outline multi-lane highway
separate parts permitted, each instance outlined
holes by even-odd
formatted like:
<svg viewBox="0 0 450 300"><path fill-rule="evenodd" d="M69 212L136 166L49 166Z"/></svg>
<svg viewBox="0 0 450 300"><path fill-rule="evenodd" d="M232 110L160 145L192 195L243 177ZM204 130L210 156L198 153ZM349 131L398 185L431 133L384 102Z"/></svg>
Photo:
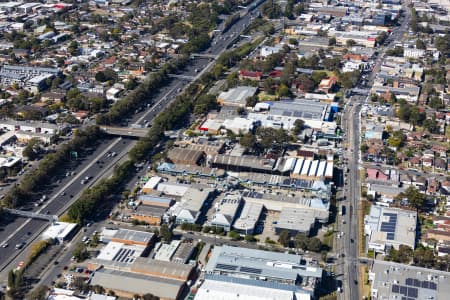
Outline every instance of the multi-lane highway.
<svg viewBox="0 0 450 300"><path fill-rule="evenodd" d="M61 179L60 183L56 184L46 203L42 206L36 209L38 212L58 215L62 214L86 187L94 183L103 176L107 176L109 171L128 151L134 144L136 140L120 138L104 140L91 155L87 157L83 163L73 171L77 174ZM0 240L10 244L5 248L0 248L0 284L5 284L8 270L14 267L17 261L24 258L29 246L49 224L40 220L30 220L18 218L14 222L4 227L0 234ZM189 82L183 78L173 78L167 85L159 89L154 96L154 105L146 110L133 116L130 122L143 125L147 120L150 124L154 117L164 109L183 89ZM204 52L218 56L230 46L249 25L253 16L247 13L224 34L219 34L214 37L210 48ZM181 75L198 77L214 63L208 58L194 58L181 73ZM25 247L19 250L15 249L15 245L21 242L25 242ZM91 177L88 182L82 185L81 180L87 176ZM112 156L107 154L113 152L118 155ZM254 13L259 10L255 8Z"/></svg>

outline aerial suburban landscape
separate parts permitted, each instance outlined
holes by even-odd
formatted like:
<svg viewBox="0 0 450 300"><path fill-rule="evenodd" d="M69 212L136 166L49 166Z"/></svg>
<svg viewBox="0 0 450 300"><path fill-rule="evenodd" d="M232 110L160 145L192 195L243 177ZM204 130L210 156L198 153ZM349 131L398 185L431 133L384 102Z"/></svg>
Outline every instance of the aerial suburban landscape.
<svg viewBox="0 0 450 300"><path fill-rule="evenodd" d="M401 300L448 299L450 290L450 0L80 0L18 1L0 2L0 299L61 300L179 299L198 300L322 300L397 299Z"/></svg>

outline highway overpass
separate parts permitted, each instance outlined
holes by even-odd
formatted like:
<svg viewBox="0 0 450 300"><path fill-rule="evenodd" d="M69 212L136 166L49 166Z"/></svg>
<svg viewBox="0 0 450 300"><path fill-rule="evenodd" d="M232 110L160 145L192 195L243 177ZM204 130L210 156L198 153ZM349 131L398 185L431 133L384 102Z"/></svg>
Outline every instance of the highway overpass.
<svg viewBox="0 0 450 300"><path fill-rule="evenodd" d="M147 134L149 129L147 128L136 128L126 127L106 126L100 126L100 128L108 134L111 135L119 136L124 137L130 137L139 138L143 137Z"/></svg>

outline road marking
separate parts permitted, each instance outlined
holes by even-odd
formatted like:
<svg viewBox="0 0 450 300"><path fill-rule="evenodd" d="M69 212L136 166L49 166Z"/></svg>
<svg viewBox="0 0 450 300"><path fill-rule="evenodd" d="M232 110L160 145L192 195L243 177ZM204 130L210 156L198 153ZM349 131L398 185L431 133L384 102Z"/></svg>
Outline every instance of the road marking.
<svg viewBox="0 0 450 300"><path fill-rule="evenodd" d="M39 209L35 212L39 213L46 208L59 196L61 192L65 190L83 175L99 158L103 156L123 138L119 137L113 142L100 154L93 160L80 172L75 176L62 188L52 197ZM27 225L31 220L32 219L28 219L20 225L16 230L5 239L5 242L7 242L15 235Z"/></svg>

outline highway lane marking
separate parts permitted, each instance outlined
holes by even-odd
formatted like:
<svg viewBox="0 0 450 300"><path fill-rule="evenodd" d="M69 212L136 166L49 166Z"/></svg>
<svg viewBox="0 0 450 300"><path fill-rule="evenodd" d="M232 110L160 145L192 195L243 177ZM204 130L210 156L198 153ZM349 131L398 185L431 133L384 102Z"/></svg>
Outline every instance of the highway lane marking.
<svg viewBox="0 0 450 300"><path fill-rule="evenodd" d="M155 103L150 110L137 120L136 121L135 123L138 124L147 117L147 115L155 109L162 101L166 99L166 97L174 91L182 82L178 82L176 85L160 98L160 100Z"/></svg>
<svg viewBox="0 0 450 300"><path fill-rule="evenodd" d="M102 157L122 139L123 138L119 137L112 143L101 153L93 160L80 172L73 178L62 188L52 197L49 200L46 204L45 204L39 209L35 212L39 213L46 208L59 196L61 192L65 190L83 175L92 165L96 163L97 160L101 157ZM24 222L11 234L6 238L5 242L7 242L26 226L32 219L29 218ZM22 250L17 253L21 253L28 247L26 247Z"/></svg>

